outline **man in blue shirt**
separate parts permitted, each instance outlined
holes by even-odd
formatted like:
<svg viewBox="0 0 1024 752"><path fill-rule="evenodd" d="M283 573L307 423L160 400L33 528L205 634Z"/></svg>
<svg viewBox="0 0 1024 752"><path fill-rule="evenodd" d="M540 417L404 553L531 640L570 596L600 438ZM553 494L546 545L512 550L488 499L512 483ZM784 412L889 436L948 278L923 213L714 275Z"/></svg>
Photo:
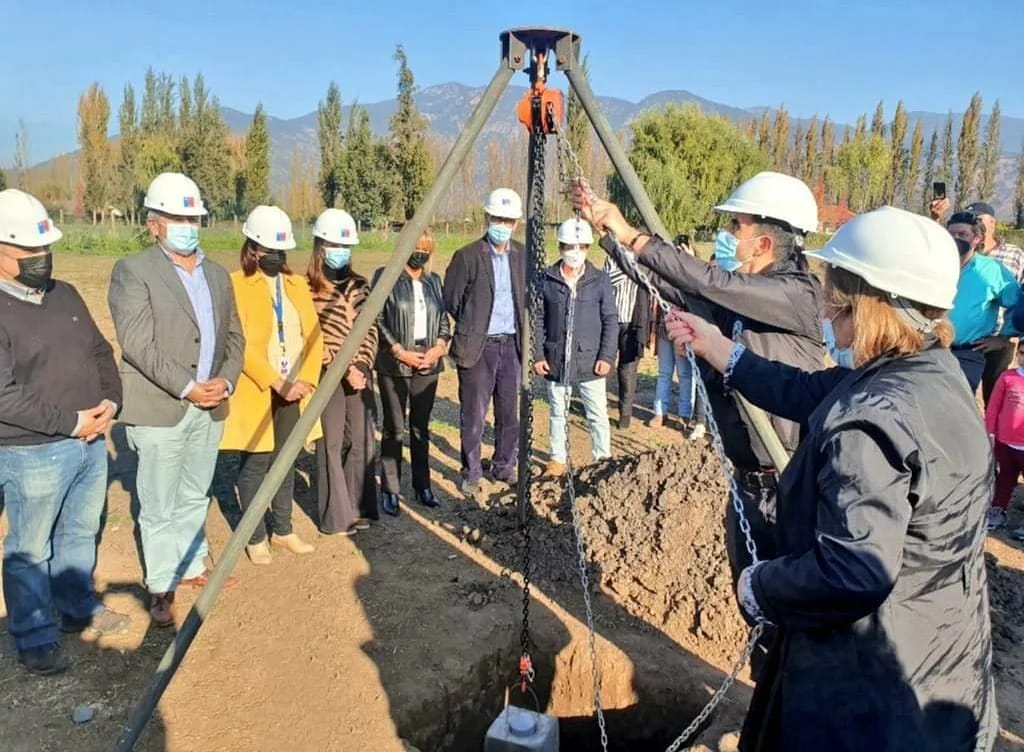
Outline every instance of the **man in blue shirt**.
<svg viewBox="0 0 1024 752"><path fill-rule="evenodd" d="M482 474L481 442L487 410L493 398L495 417L495 446L491 469L493 479L514 484L518 450L518 392L521 381L521 356L518 333L522 330L525 301L525 255L523 247L511 238L523 213L521 198L510 188L498 188L491 193L484 208L488 228L485 237L468 245L456 252L448 268L444 284L445 305L455 322L450 353L458 368L459 385L462 492L468 496L476 495Z"/></svg>
<svg viewBox="0 0 1024 752"><path fill-rule="evenodd" d="M950 217L947 228L956 241L961 254L961 274L954 306L948 315L955 332L952 350L960 362L972 391L976 391L982 379L986 354L1004 348L1010 336L1018 335L1008 315L1001 328L999 323L1003 309L1013 309L1019 302L1020 286L1009 270L1001 262L977 252L984 238L984 229L976 215L969 212L959 212Z"/></svg>

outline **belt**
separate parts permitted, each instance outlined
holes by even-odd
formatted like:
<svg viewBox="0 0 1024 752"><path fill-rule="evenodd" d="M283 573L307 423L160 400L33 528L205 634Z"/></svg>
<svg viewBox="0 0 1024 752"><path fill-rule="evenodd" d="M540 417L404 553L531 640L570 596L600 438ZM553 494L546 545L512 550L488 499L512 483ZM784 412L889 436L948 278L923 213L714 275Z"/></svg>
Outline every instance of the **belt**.
<svg viewBox="0 0 1024 752"><path fill-rule="evenodd" d="M429 344L427 339L418 339L414 341L414 346L419 347L425 347Z"/></svg>
<svg viewBox="0 0 1024 752"><path fill-rule="evenodd" d="M492 342L499 343L504 342L514 337L516 335L509 333L504 334L490 335L486 337L486 342Z"/></svg>
<svg viewBox="0 0 1024 752"><path fill-rule="evenodd" d="M757 490L776 490L778 474L774 471L754 471L737 469L735 472L735 478L740 485L748 489Z"/></svg>

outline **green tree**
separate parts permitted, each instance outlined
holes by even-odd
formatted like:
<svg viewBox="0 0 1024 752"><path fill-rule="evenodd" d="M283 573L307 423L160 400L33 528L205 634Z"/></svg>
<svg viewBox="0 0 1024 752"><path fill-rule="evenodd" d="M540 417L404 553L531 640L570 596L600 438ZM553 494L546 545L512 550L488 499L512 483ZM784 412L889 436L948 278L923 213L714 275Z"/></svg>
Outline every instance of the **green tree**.
<svg viewBox="0 0 1024 752"><path fill-rule="evenodd" d="M916 205L917 194L919 187L921 172L921 160L924 140L922 120L917 119L911 139L911 144L906 163L906 168L901 199L904 207L909 209Z"/></svg>
<svg viewBox="0 0 1024 752"><path fill-rule="evenodd" d="M803 148L804 154L802 168L800 176L807 185L813 188L816 184L819 178L821 166L821 155L818 149L818 141L819 131L817 115L814 115L808 125L804 144L797 144L798 149Z"/></svg>
<svg viewBox="0 0 1024 752"><path fill-rule="evenodd" d="M6 177L4 172L0 169L0 191L5 190L7 187Z"/></svg>
<svg viewBox="0 0 1024 752"><path fill-rule="evenodd" d="M886 124L884 106L884 102L880 100L876 107L872 121L871 130L871 135L885 136Z"/></svg>
<svg viewBox="0 0 1024 752"><path fill-rule="evenodd" d="M342 190L341 176L343 155L342 106L340 91L336 83L332 81L328 88L326 99L320 102L318 108L318 131L321 163L319 177L319 185L322 201L327 208L335 207Z"/></svg>
<svg viewBox="0 0 1024 752"><path fill-rule="evenodd" d="M771 152L771 123L768 111L766 109L762 114L759 125L756 144L758 148L765 157L769 156Z"/></svg>
<svg viewBox="0 0 1024 752"><path fill-rule="evenodd" d="M189 80L187 76L182 76L179 85L179 100L178 127L181 133L188 132L194 125L194 113Z"/></svg>
<svg viewBox="0 0 1024 752"><path fill-rule="evenodd" d="M848 199L850 209L858 213L868 210L884 203L891 164L891 149L885 138L876 134L870 134L861 139L855 139L839 148L835 158L836 167L844 192Z"/></svg>
<svg viewBox="0 0 1024 752"><path fill-rule="evenodd" d="M932 199L930 189L933 182L937 176L937 169L942 169L938 166L939 138L938 131L934 130L931 136L925 161L921 186L921 211L926 212Z"/></svg>
<svg viewBox="0 0 1024 752"><path fill-rule="evenodd" d="M178 150L166 134L155 133L151 135L141 137L135 168L137 185L144 188L158 175L164 172L175 172L183 170Z"/></svg>
<svg viewBox="0 0 1024 752"><path fill-rule="evenodd" d="M80 96L78 104L78 141L81 151L82 175L85 189L84 194L85 208L93 214L94 220L105 215L111 193L111 154L108 132L110 112L109 101L105 93L98 83L94 83Z"/></svg>
<svg viewBox="0 0 1024 752"><path fill-rule="evenodd" d="M582 169L586 170L586 165L590 165L590 139L591 125L584 109L574 89L570 88L570 93L568 101L567 128L569 142L574 152L577 156ZM589 55L585 55L581 65L581 71L584 77L589 81Z"/></svg>
<svg viewBox="0 0 1024 752"><path fill-rule="evenodd" d="M986 129L986 138L981 157L981 170L977 198L986 201L991 201L995 198L1000 150L1001 110L999 101L997 99L993 106Z"/></svg>
<svg viewBox="0 0 1024 752"><path fill-rule="evenodd" d="M1016 225L1017 229L1024 229L1024 143L1021 144L1021 151L1018 160L1016 181L1014 199L1014 205Z"/></svg>
<svg viewBox="0 0 1024 752"><path fill-rule="evenodd" d="M134 221L136 211L140 205L140 194L136 177L136 165L141 139L137 117L134 88L128 82L124 87L122 100L119 110L120 160L117 171L118 199Z"/></svg>
<svg viewBox="0 0 1024 752"><path fill-rule="evenodd" d="M786 171L789 145L789 132L790 122L789 113L783 105L776 112L771 148L773 168L778 171Z"/></svg>
<svg viewBox="0 0 1024 752"><path fill-rule="evenodd" d="M196 182L206 203L213 215L230 212L233 195L230 170L230 152L228 142L229 131L220 114L219 101L206 90L204 77L200 73L195 79L191 93L193 115L187 130L180 135L179 151L181 164L185 173Z"/></svg>
<svg viewBox="0 0 1024 752"><path fill-rule="evenodd" d="M973 193L977 175L979 156L979 138L980 122L982 114L982 99L979 93L975 93L963 117L962 123L957 145L958 168L956 182L956 198L958 204L963 204L969 201Z"/></svg>
<svg viewBox="0 0 1024 752"><path fill-rule="evenodd" d="M245 168L243 173L243 212L248 214L256 205L268 204L270 200L269 176L270 172L270 146L266 115L262 103L257 105L245 144Z"/></svg>
<svg viewBox="0 0 1024 752"><path fill-rule="evenodd" d="M368 222L374 226L386 216L384 182L388 177L379 169L377 145L371 129L369 115L364 108L355 103L350 111L342 169L343 200L345 208L361 223Z"/></svg>
<svg viewBox="0 0 1024 752"><path fill-rule="evenodd" d="M644 113L631 124L632 137L629 156L666 226L680 232L717 224L719 217L712 210L735 186L767 166L767 159L733 122L724 117L703 113L695 104L682 107L671 105L664 110ZM625 208L635 223L640 220L617 173L609 179L609 191L614 201Z"/></svg>
<svg viewBox="0 0 1024 752"><path fill-rule="evenodd" d="M953 186L951 185L953 174L954 154L953 131L953 120L952 113L948 112L944 127L942 145L942 158L936 180L947 183L947 191Z"/></svg>
<svg viewBox="0 0 1024 752"><path fill-rule="evenodd" d="M159 99L158 82L156 74L151 67L147 67L144 79L144 84L140 118L140 131L147 136L157 133L159 129Z"/></svg>
<svg viewBox="0 0 1024 752"><path fill-rule="evenodd" d="M397 109L390 122L392 161L399 193L401 214L406 219L411 218L427 190L430 178L430 164L426 144L426 121L418 112L414 101L415 83L403 46L398 44L393 57L398 66L398 86Z"/></svg>
<svg viewBox="0 0 1024 752"><path fill-rule="evenodd" d="M853 136L853 141L861 141L865 140L867 133L867 125L866 114L861 114L856 121L856 125ZM848 134L848 128L847 130L847 136Z"/></svg>
<svg viewBox="0 0 1024 752"><path fill-rule="evenodd" d="M907 113L903 102L901 99L897 105L890 131L891 165L886 194L887 203L895 206L898 197L903 195L907 172L909 155L905 144L908 124Z"/></svg>
<svg viewBox="0 0 1024 752"><path fill-rule="evenodd" d="M839 195L835 188L835 182L832 176L835 145L835 134L834 125L829 116L825 115L822 125L821 140L822 140L820 178L829 197L834 202L839 201Z"/></svg>
<svg viewBox="0 0 1024 752"><path fill-rule="evenodd" d="M790 175L799 176L803 173L804 147L804 132L803 125L798 119L795 131L786 170Z"/></svg>

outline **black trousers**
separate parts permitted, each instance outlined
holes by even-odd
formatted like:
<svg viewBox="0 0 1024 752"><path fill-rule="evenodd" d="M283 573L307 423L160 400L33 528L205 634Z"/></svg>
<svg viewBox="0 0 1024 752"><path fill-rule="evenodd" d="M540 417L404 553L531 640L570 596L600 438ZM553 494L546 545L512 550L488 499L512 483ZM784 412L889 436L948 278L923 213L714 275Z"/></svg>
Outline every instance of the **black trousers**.
<svg viewBox="0 0 1024 752"><path fill-rule="evenodd" d="M462 477L471 483L479 480L482 474L481 445L486 414L492 399L494 403L494 420L495 446L490 472L498 479L511 479L516 471L518 452L518 401L521 376L521 365L514 336L488 338L479 361L469 368L459 367L460 432Z"/></svg>
<svg viewBox="0 0 1024 752"><path fill-rule="evenodd" d="M956 357L967 380L972 394L976 393L979 385L981 383L986 365L986 358L982 353L973 349L973 344L950 348L952 353Z"/></svg>
<svg viewBox="0 0 1024 752"><path fill-rule="evenodd" d="M322 532L330 534L342 532L350 528L358 518L379 519L377 492L374 470L375 454L373 384L370 378L366 388L360 391L353 390L344 382L335 390L321 418L324 437L316 443L319 526Z"/></svg>
<svg viewBox="0 0 1024 752"><path fill-rule="evenodd" d="M299 402L286 403L277 393L272 393L271 409L275 446L272 452L240 452L237 486L240 504L244 513L248 509L277 454L300 417ZM272 499L267 519L271 532L277 535L289 535L292 531L292 512L295 476L293 467ZM253 546L267 539L267 525L259 525L248 542Z"/></svg>
<svg viewBox="0 0 1024 752"><path fill-rule="evenodd" d="M382 416L381 471L382 490L387 493L400 494L402 456L407 414L408 418L413 490L417 492L430 488L429 453L429 423L436 396L439 374L416 374L409 377L390 375L378 372L379 386L383 412Z"/></svg>
<svg viewBox="0 0 1024 752"><path fill-rule="evenodd" d="M631 419L637 384L637 368L644 351L642 339L642 334L636 326L620 323L618 343L619 351L617 368L619 409L619 425L623 428L628 427Z"/></svg>
<svg viewBox="0 0 1024 752"><path fill-rule="evenodd" d="M997 380L1002 373L1009 368L1014 358L1015 352L1015 345L1011 342L1004 347L993 352L986 353L984 368L982 376L982 391L984 403L987 405Z"/></svg>

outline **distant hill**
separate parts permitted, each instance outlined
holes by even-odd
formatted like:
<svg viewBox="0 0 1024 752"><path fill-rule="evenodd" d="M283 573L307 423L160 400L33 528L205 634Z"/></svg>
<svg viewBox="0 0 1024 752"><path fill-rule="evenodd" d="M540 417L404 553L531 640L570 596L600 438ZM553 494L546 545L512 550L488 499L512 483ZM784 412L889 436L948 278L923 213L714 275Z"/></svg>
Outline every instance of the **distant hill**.
<svg viewBox="0 0 1024 752"><path fill-rule="evenodd" d="M449 140L457 136L484 91L484 87L472 87L457 83L446 83L422 88L416 95L417 106L428 121L432 132ZM597 97L613 129L617 131L625 130L631 121L643 112L672 104L696 103L705 111L721 114L734 119L746 119L774 109L763 107L739 108L703 98L687 90L667 90L652 94L637 102L611 97ZM297 118L285 119L267 116L271 142L271 184L275 189L286 183L291 153L296 149L312 155L317 154L317 112L313 112ZM998 194L994 202L1002 216L1009 216L1016 169L1015 158L1024 140L1024 118L1003 116L1001 120L1001 144L1004 155L1001 161ZM516 118L515 105L526 91L525 87L509 86L480 137L479 148L483 149L492 136L507 138L521 127ZM396 100L359 104L367 110L373 131L378 134L386 134L389 121L396 107ZM916 119L920 118L924 124L926 144L933 130L942 128L946 117L944 113L910 112L908 131L912 130ZM248 130L253 115L224 106L221 113L232 132L242 134ZM799 122L806 128L808 120L795 119L792 128ZM841 134L845 124L836 123L837 134ZM351 107L350 103L344 108L346 121ZM958 126L960 114L954 112L954 121ZM982 123L982 133L985 127L986 118Z"/></svg>

